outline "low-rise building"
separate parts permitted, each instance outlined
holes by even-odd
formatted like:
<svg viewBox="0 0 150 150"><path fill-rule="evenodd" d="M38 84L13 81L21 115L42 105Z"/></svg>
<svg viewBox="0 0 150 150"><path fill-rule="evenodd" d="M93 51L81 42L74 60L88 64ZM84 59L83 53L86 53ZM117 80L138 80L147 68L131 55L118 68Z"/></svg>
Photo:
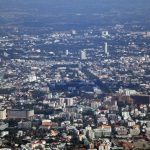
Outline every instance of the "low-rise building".
<svg viewBox="0 0 150 150"><path fill-rule="evenodd" d="M8 113L8 118L11 119L32 119L34 116L34 110L30 110L22 109L24 110L20 109L11 109L13 110L8 110L7 115Z"/></svg>

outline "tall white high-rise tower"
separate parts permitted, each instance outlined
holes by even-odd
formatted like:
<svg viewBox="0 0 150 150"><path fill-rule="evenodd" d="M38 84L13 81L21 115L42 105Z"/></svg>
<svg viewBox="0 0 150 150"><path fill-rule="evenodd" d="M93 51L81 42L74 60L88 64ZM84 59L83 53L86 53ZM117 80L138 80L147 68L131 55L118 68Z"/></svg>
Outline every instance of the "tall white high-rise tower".
<svg viewBox="0 0 150 150"><path fill-rule="evenodd" d="M106 41L105 44L105 49L104 50L106 55L108 56L109 54L108 49L108 45Z"/></svg>
<svg viewBox="0 0 150 150"><path fill-rule="evenodd" d="M69 54L69 51L67 49L65 52L66 56L70 55Z"/></svg>

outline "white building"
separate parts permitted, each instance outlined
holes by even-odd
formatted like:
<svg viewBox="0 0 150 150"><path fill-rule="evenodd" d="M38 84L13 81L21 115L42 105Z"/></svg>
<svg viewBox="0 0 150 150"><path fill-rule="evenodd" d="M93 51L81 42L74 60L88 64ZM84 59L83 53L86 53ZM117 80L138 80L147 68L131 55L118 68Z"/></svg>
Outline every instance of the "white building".
<svg viewBox="0 0 150 150"><path fill-rule="evenodd" d="M122 111L122 115L125 120L129 118L130 118L130 116L129 111Z"/></svg>
<svg viewBox="0 0 150 150"><path fill-rule="evenodd" d="M36 74L35 73L31 73L28 77L29 82L33 82L37 80Z"/></svg>
<svg viewBox="0 0 150 150"><path fill-rule="evenodd" d="M102 31L102 37L105 38L109 36L109 32L107 31Z"/></svg>
<svg viewBox="0 0 150 150"><path fill-rule="evenodd" d="M65 52L67 57L69 55L69 51L67 50Z"/></svg>
<svg viewBox="0 0 150 150"><path fill-rule="evenodd" d="M74 102L73 98L67 98L66 101L66 105L69 106L73 106Z"/></svg>
<svg viewBox="0 0 150 150"><path fill-rule="evenodd" d="M138 94L137 91L128 89L119 89L119 93L121 94L125 94L127 96Z"/></svg>
<svg viewBox="0 0 150 150"><path fill-rule="evenodd" d="M87 58L86 54L86 50L82 50L81 53L81 60L86 60Z"/></svg>
<svg viewBox="0 0 150 150"><path fill-rule="evenodd" d="M6 114L7 116L6 109L0 109L0 120L2 120L6 119Z"/></svg>
<svg viewBox="0 0 150 150"><path fill-rule="evenodd" d="M106 41L105 44L104 48L105 46L104 51L107 56L109 55L108 49L108 45Z"/></svg>
<svg viewBox="0 0 150 150"><path fill-rule="evenodd" d="M111 147L107 144L102 144L99 146L99 150L110 150Z"/></svg>

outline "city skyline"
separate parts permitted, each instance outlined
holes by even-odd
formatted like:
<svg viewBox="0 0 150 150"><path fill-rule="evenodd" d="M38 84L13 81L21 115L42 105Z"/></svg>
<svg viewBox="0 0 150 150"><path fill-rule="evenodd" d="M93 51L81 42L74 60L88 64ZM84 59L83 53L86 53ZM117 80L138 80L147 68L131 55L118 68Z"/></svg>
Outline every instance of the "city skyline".
<svg viewBox="0 0 150 150"><path fill-rule="evenodd" d="M44 0L0 0L0 149L15 150L150 150L150 44L150 0Z"/></svg>

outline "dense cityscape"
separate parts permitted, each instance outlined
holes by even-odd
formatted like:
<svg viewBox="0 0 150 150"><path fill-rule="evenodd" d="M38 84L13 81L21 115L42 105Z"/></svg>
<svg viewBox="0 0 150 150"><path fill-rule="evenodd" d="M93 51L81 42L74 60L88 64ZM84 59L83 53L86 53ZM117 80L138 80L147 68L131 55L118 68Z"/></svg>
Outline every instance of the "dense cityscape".
<svg viewBox="0 0 150 150"><path fill-rule="evenodd" d="M44 5L38 0L36 5L37 10L33 8L32 3L28 1L26 2L16 0L3 2L0 0L0 102L0 149L5 150L87 150L150 150L150 50L150 25L148 11L150 2L145 0L145 5L138 0L137 4L130 5L129 10L120 9L121 5L128 8L129 3L120 5L114 0L112 11L109 7L109 12L97 13L97 3L93 4L85 4L91 6L91 12L92 16L85 16L87 10L77 9L69 3L62 5L62 2L44 2ZM47 13L46 8L43 14L37 9L46 5L52 3L50 17ZM101 0L98 2L103 2L101 8L106 5L107 1ZM60 14L53 16L60 7ZM103 20L102 22L97 21L97 17ZM137 6L141 7L132 11ZM59 7L54 8L55 4ZM79 22L75 24L74 20ZM62 13L62 8L65 13ZM122 16L125 13L126 17Z"/></svg>

